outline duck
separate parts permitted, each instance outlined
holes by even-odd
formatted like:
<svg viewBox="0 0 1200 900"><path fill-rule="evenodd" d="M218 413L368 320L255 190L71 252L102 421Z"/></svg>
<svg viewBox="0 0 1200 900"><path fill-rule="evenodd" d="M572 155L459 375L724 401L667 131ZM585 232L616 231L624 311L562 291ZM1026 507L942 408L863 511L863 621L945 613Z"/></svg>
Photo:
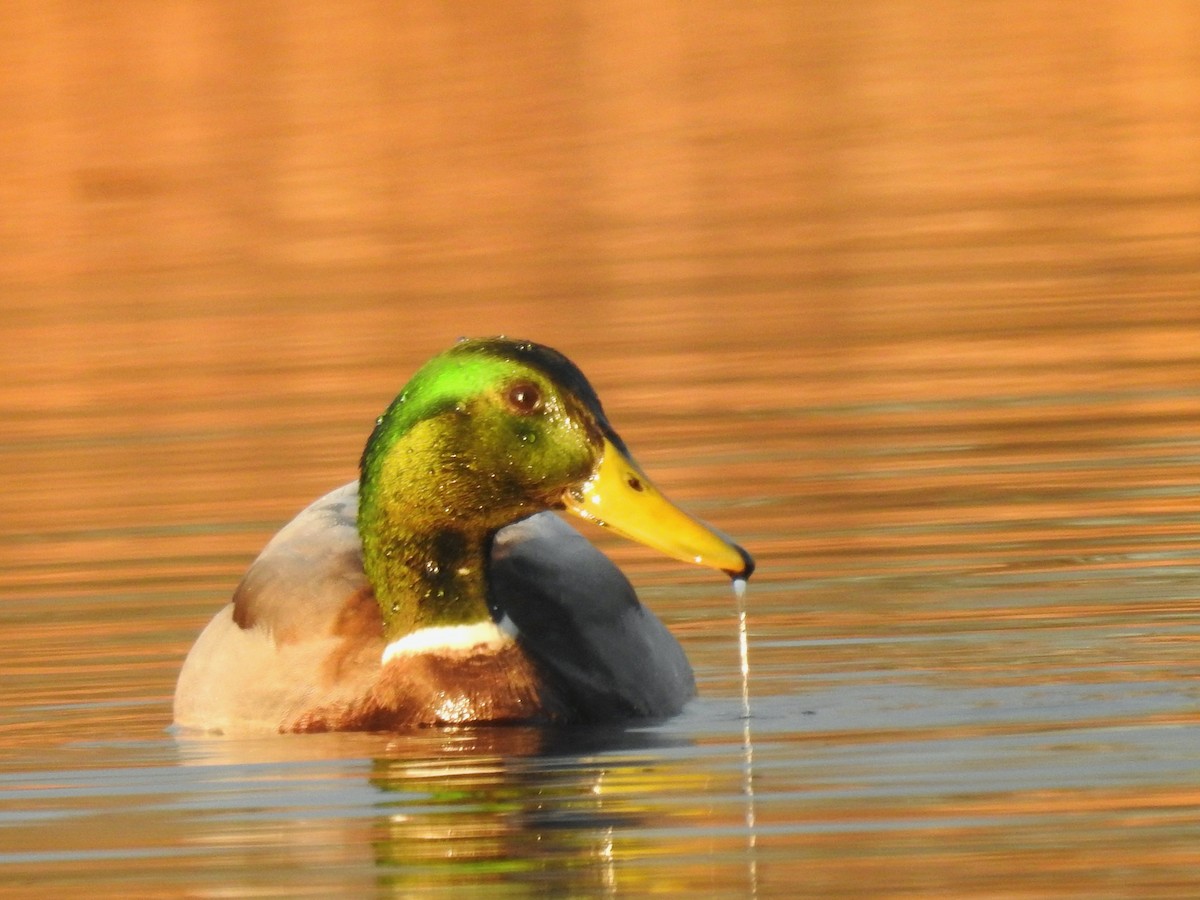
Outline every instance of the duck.
<svg viewBox="0 0 1200 900"><path fill-rule="evenodd" d="M676 559L747 580L755 565L747 550L670 501L644 473L610 423L594 390L576 365L548 345L502 337L462 339L421 366L376 422L361 455L358 478L316 500L276 533L249 567L230 599L203 629L183 662L174 697L174 723L179 729L224 734L353 731L395 732L430 726L593 723L674 716L696 695L694 674L679 641L639 599L624 573L562 516L588 520Z"/></svg>

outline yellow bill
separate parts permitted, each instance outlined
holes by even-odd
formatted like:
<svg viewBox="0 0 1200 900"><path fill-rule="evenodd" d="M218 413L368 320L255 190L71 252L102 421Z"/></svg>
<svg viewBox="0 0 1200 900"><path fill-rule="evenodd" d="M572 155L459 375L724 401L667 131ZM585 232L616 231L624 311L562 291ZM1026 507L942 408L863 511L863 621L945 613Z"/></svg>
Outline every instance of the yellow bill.
<svg viewBox="0 0 1200 900"><path fill-rule="evenodd" d="M567 510L676 559L724 571L734 578L747 579L755 566L753 560L745 550L715 530L681 510L663 495L629 457L606 438L600 463L590 479L582 485L567 492L563 499Z"/></svg>

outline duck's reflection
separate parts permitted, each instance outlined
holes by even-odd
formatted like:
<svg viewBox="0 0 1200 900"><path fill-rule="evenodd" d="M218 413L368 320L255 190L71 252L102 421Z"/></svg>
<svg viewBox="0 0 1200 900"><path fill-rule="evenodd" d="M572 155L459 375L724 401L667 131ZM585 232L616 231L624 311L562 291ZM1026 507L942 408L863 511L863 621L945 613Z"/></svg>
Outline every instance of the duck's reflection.
<svg viewBox="0 0 1200 900"><path fill-rule="evenodd" d="M529 887L532 893L603 894L628 889L651 874L640 866L617 870L622 860L641 855L625 833L658 825L654 815L668 797L703 794L702 775L682 762L689 741L644 725L637 727L479 727L427 729L404 735L322 735L249 740L180 737L181 750L193 763L247 765L344 760L358 767L369 759L362 808L344 819L345 863L373 864L377 886L395 894L491 884Z"/></svg>
<svg viewBox="0 0 1200 900"><path fill-rule="evenodd" d="M380 830L375 849L381 882L398 889L518 882L557 894L603 893L617 890L617 834L649 824L654 796L681 787L660 761L678 755L648 752L679 744L649 730L579 729L492 728L443 733L438 755L412 754L412 744L394 740L374 764L370 782L382 792Z"/></svg>

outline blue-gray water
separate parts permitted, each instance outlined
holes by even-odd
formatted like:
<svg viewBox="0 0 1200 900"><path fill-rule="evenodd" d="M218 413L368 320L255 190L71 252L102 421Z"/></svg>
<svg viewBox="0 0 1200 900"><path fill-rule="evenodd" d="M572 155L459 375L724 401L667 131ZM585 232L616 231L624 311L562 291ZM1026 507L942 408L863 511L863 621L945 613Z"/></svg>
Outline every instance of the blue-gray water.
<svg viewBox="0 0 1200 900"><path fill-rule="evenodd" d="M511 18L510 7L468 12L297 3L293 14L76 11L56 18L6 11L5 220L0 258L0 457L4 510L0 547L0 894L7 896L608 896L1183 897L1200 893L1200 173L1200 101L1192 6L1012 7L760 3L742 13L685 5ZM751 719L743 720L734 597L722 579L592 531L680 638L695 666L701 696L673 721L602 729L486 729L231 740L170 733L170 695L185 651L271 533L312 498L349 479L374 419L417 365L464 333L524 336L560 347L588 373L640 464L677 501L740 539L760 561L748 591Z"/></svg>

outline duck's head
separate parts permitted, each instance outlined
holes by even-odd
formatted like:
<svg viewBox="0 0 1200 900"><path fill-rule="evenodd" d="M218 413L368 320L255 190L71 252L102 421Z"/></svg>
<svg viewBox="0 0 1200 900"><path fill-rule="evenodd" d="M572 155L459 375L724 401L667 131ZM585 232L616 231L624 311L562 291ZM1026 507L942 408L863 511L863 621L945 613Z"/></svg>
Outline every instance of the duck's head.
<svg viewBox="0 0 1200 900"><path fill-rule="evenodd" d="M462 341L422 366L377 423L362 456L359 523L367 572L379 596L390 633L400 633L418 625L468 621L479 612L480 598L458 581L483 583L482 557L493 534L501 527L544 509L562 509L601 524L675 558L721 570L735 577L749 577L754 561L742 548L669 502L639 468L607 420L596 393L575 365L552 348L528 342L492 338Z"/></svg>

